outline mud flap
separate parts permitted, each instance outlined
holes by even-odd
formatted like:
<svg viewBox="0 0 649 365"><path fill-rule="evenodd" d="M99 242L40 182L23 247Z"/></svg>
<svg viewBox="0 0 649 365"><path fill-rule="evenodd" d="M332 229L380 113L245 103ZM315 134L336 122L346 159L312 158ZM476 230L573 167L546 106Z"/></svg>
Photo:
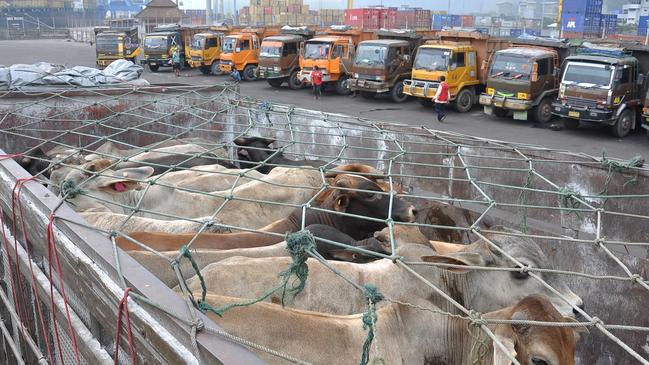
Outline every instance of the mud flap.
<svg viewBox="0 0 649 365"><path fill-rule="evenodd" d="M524 110L526 111L514 111L513 114L513 119L518 120L527 120L528 118L528 111Z"/></svg>
<svg viewBox="0 0 649 365"><path fill-rule="evenodd" d="M493 107L491 106L486 106L485 104L484 109L484 113L488 115L493 115Z"/></svg>

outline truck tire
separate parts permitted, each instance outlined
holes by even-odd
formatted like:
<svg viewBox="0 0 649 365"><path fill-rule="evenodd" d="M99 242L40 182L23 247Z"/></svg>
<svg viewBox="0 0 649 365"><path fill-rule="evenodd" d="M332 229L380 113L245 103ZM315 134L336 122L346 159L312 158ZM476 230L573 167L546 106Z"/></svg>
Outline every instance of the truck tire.
<svg viewBox="0 0 649 365"><path fill-rule="evenodd" d="M475 99L475 92L470 88L466 88L461 90L457 97L455 101L455 107L458 112L463 113L469 112L473 106Z"/></svg>
<svg viewBox="0 0 649 365"><path fill-rule="evenodd" d="M256 66L254 65L248 65L244 68L242 77L247 81L252 81L257 79L255 72Z"/></svg>
<svg viewBox="0 0 649 365"><path fill-rule="evenodd" d="M210 67L208 66L200 66L199 68L200 72L204 75L210 75L211 73Z"/></svg>
<svg viewBox="0 0 649 365"><path fill-rule="evenodd" d="M157 72L159 69L159 65L155 64L149 64L149 66L148 66L151 72Z"/></svg>
<svg viewBox="0 0 649 365"><path fill-rule="evenodd" d="M537 123L544 124L550 122L552 118L552 99L545 97L547 98L542 99L540 103L532 110L532 117L533 121Z"/></svg>
<svg viewBox="0 0 649 365"><path fill-rule="evenodd" d="M268 84L272 87L275 88L280 88L284 81L284 79L267 79Z"/></svg>
<svg viewBox="0 0 649 365"><path fill-rule="evenodd" d="M508 117L509 115L509 111L505 109L498 107L493 107L493 113L496 117L503 118Z"/></svg>
<svg viewBox="0 0 649 365"><path fill-rule="evenodd" d="M434 104L432 99L419 98L419 101L422 106L428 108L433 106L433 104Z"/></svg>
<svg viewBox="0 0 649 365"><path fill-rule="evenodd" d="M376 95L376 93L365 91L360 91L360 95L365 99L370 100L374 99Z"/></svg>
<svg viewBox="0 0 649 365"><path fill-rule="evenodd" d="M211 74L217 76L219 76L223 74L223 73L221 70L219 62L214 61L211 66L210 68L211 70Z"/></svg>
<svg viewBox="0 0 649 365"><path fill-rule="evenodd" d="M567 118L563 118L563 123L565 128L570 130L574 130L578 129L580 123L579 120L575 119Z"/></svg>
<svg viewBox="0 0 649 365"><path fill-rule="evenodd" d="M300 71L298 70L294 70L289 77L288 81L288 85L290 89L295 90L301 89L304 85L303 84L298 77Z"/></svg>
<svg viewBox="0 0 649 365"><path fill-rule="evenodd" d="M613 126L611 126L611 132L615 137L619 138L623 138L627 136L630 132L633 126L634 118L633 110L626 109L628 110L624 110Z"/></svg>
<svg viewBox="0 0 649 365"><path fill-rule="evenodd" d="M351 90L349 88L347 84L348 77L346 75L342 75L336 83L336 92L340 95L346 96L351 94Z"/></svg>
<svg viewBox="0 0 649 365"><path fill-rule="evenodd" d="M409 96L403 93L403 81L399 80L393 87L390 91L390 97L394 103L402 103L408 100Z"/></svg>

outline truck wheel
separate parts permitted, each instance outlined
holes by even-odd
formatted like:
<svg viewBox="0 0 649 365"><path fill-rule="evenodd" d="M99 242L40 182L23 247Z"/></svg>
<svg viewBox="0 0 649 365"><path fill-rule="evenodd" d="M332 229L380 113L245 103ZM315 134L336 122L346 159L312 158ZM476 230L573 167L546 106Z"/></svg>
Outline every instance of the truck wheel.
<svg viewBox="0 0 649 365"><path fill-rule="evenodd" d="M303 84L298 77L299 73L299 70L294 70L289 77L288 82L289 88L293 90L297 90L302 88Z"/></svg>
<svg viewBox="0 0 649 365"><path fill-rule="evenodd" d="M498 117L500 118L504 118L509 116L509 111L505 109L498 107L493 107L493 114Z"/></svg>
<svg viewBox="0 0 649 365"><path fill-rule="evenodd" d="M157 72L159 69L159 65L155 64L149 64L149 68L151 72Z"/></svg>
<svg viewBox="0 0 649 365"><path fill-rule="evenodd" d="M200 66L199 68L200 72L204 75L210 75L211 71L209 67L207 66Z"/></svg>
<svg viewBox="0 0 649 365"><path fill-rule="evenodd" d="M336 85L336 92L340 95L346 96L351 94L351 90L349 88L347 84L348 78L347 76L341 76L337 82Z"/></svg>
<svg viewBox="0 0 649 365"><path fill-rule="evenodd" d="M624 110L616 122L611 128L611 131L614 136L620 138L626 137L630 132L633 126L633 120L634 116L632 110Z"/></svg>
<svg viewBox="0 0 649 365"><path fill-rule="evenodd" d="M399 80L393 87L390 91L390 96L393 102L398 103L402 103L408 100L409 96L403 93L403 80Z"/></svg>
<svg viewBox="0 0 649 365"><path fill-rule="evenodd" d="M376 93L365 91L361 91L360 94L364 99L366 99L370 100L375 98L376 94Z"/></svg>
<svg viewBox="0 0 649 365"><path fill-rule="evenodd" d="M243 73L243 78L247 81L251 81L256 80L256 75L255 71L256 67L255 65L248 65L244 68Z"/></svg>
<svg viewBox="0 0 649 365"><path fill-rule="evenodd" d="M280 88L284 81L283 79L267 79L268 84L274 88Z"/></svg>
<svg viewBox="0 0 649 365"><path fill-rule="evenodd" d="M433 103L433 101L434 100L430 99L419 98L419 101L422 106L427 108L432 107Z"/></svg>
<svg viewBox="0 0 649 365"><path fill-rule="evenodd" d="M563 123L565 128L570 130L574 130L578 129L580 123L579 120L575 119L563 118Z"/></svg>
<svg viewBox="0 0 649 365"><path fill-rule="evenodd" d="M552 100L549 98L545 98L533 109L532 114L533 120L538 123L544 124L549 122L552 118Z"/></svg>
<svg viewBox="0 0 649 365"><path fill-rule="evenodd" d="M461 90L457 97L455 101L455 107L458 112L463 113L470 111L474 103L475 98L475 94L472 89L467 88Z"/></svg>
<svg viewBox="0 0 649 365"><path fill-rule="evenodd" d="M220 64L217 62L213 62L210 68L211 70L211 74L217 76L219 76L223 74L222 70L221 72Z"/></svg>

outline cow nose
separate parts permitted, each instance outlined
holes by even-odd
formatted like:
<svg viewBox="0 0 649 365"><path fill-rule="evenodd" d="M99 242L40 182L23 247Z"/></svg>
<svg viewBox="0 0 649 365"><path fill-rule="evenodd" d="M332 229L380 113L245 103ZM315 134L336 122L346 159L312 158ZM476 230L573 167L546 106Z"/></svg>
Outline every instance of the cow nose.
<svg viewBox="0 0 649 365"><path fill-rule="evenodd" d="M579 309L584 310L585 306L586 305L582 302L584 301L580 301L580 302L575 305L579 308ZM575 316L576 317L580 317L581 315L577 309L573 308L573 313Z"/></svg>
<svg viewBox="0 0 649 365"><path fill-rule="evenodd" d="M409 222L414 222L417 216L418 211L412 206L411 206L409 210Z"/></svg>

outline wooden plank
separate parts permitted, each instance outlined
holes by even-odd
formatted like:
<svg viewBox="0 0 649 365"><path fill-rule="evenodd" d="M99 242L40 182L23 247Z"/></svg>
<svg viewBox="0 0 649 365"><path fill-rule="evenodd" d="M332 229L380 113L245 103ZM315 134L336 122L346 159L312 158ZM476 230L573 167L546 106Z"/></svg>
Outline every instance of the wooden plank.
<svg viewBox="0 0 649 365"><path fill-rule="evenodd" d="M116 328L117 304L123 293L116 280L117 274L110 241L96 231L61 220L56 220L55 231L64 280L68 284L65 288L83 301L103 330L115 334ZM195 363L195 358L191 355L190 328L181 321L153 308L144 308L131 302L129 306L138 355L148 363L170 364ZM24 220L33 252L42 255L47 253L46 227L48 214L61 200L38 183L30 182L24 186L20 199L24 208ZM120 249L119 256L123 274L128 285L136 292L174 313L189 319L187 304L180 297ZM204 363L243 364L259 364L264 363L242 346L210 334L198 333L197 344ZM12 160L0 161L0 206L7 212L11 212L11 193L17 180L30 176ZM86 223L70 208L64 204L55 214L73 222ZM220 328L204 315L197 313L197 317L212 328Z"/></svg>

